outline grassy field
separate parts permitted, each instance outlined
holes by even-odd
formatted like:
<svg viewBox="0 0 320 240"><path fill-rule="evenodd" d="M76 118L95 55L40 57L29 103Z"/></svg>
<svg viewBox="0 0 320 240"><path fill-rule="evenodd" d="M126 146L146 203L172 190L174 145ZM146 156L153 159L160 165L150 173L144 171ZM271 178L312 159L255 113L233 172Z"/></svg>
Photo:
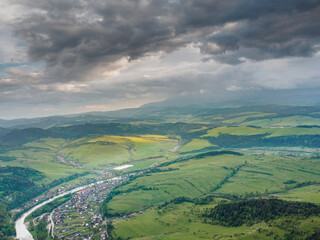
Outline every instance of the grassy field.
<svg viewBox="0 0 320 240"><path fill-rule="evenodd" d="M44 148L25 147L23 148L17 148L10 150L2 155L6 156L10 156L16 158L16 160L8 162L0 162L0 166L4 166L8 165L10 166L29 167L37 170L44 173L46 177L39 183L47 183L59 178L68 176L75 173L80 173L85 170L74 168L70 166L64 165L57 162L54 151Z"/></svg>
<svg viewBox="0 0 320 240"><path fill-rule="evenodd" d="M208 205L196 205L192 203L169 204L165 206L160 205L165 202L181 196L194 198L209 194L215 194L222 197L230 194L240 197L260 195L267 197L277 197L284 200L305 201L316 203L320 203L320 185L316 183L320 180L320 167L316 158L272 155L245 155L241 156L227 155L220 155L188 160L171 164L159 169L164 170L172 169L170 171L153 173L136 179L126 185L119 188L122 193L114 197L107 205L111 213L128 214L132 212L136 212L126 219L114 219L115 230L113 234L121 239L233 239L300 239L308 235L312 235L315 231L319 231L320 217L314 216L306 218L295 216L278 218L267 223L261 222L251 226L245 225L237 227L230 227L208 224L197 212L206 207L213 207L220 199L214 201ZM240 128L238 134L244 129Z"/></svg>
<svg viewBox="0 0 320 240"><path fill-rule="evenodd" d="M240 124L241 125L245 126L246 125L251 125L263 127L282 127L280 126L289 127L294 127L300 125L320 125L320 119L318 118L309 117L309 116L296 115L296 116L285 117L281 118L269 118L256 120L250 121L246 121Z"/></svg>
<svg viewBox="0 0 320 240"><path fill-rule="evenodd" d="M295 201L299 201L310 202L320 204L320 187L319 183L314 185L309 186L293 189L285 193L280 193L278 197L284 200Z"/></svg>
<svg viewBox="0 0 320 240"><path fill-rule="evenodd" d="M29 167L44 173L45 178L36 183L48 183L56 179L66 177L75 173L81 173L88 170L99 170L109 164L121 164L127 162L132 162L134 167L129 170L146 168L153 164L175 158L176 154L172 153L171 149L177 145L177 140L170 139L164 136L150 135L129 137L117 136L107 136L84 138L69 142L63 139L47 138L40 139L36 141L30 142L20 147L14 147L8 148L0 155L4 157L12 157L11 161L0 161L0 166L10 166ZM80 162L82 168L77 168L61 163L56 156L61 153L67 161Z"/></svg>
<svg viewBox="0 0 320 240"><path fill-rule="evenodd" d="M183 196L193 198L208 193L223 179L227 176L232 173L232 169L237 167L240 165L245 163L246 158L229 155L223 155L225 156L208 157L201 159L193 159L185 162L176 163L160 169L164 170L169 169L172 171L153 173L149 176L140 177L129 184L119 189L125 192L129 190L129 192L114 197L108 205L109 208L117 212L130 212L143 209L162 202ZM144 186L152 189L150 190L146 190L138 189L134 191L130 191L129 189L140 187L138 186Z"/></svg>
<svg viewBox="0 0 320 240"><path fill-rule="evenodd" d="M275 109L274 113L270 108L266 113L262 108L260 111L246 111L242 112L234 111L228 111L228 109L224 109L227 111L220 111L204 114L188 119L188 122L209 124L211 123L228 126L233 125L244 126L251 125L258 126L266 128L273 127L294 127L300 125L320 125L319 113L315 112L306 112L300 113L291 109L289 114L285 109Z"/></svg>
<svg viewBox="0 0 320 240"><path fill-rule="evenodd" d="M240 135L246 136L255 135L265 134L269 135L267 137L289 136L292 135L319 135L320 133L320 128L263 128L241 127L219 127L209 130L208 132L205 136L213 137L217 137L221 134Z"/></svg>
<svg viewBox="0 0 320 240"><path fill-rule="evenodd" d="M120 188L123 193L114 197L108 204L108 208L113 212L119 212L123 213L137 211L181 196L193 198L210 193L245 195L258 193L263 194L283 192L299 183L310 181L319 181L320 175L320 167L317 159L302 157L295 157L256 155L235 156L233 155L223 155L221 156L207 157L200 159L192 159L187 161L175 163L168 166L160 168L162 170L171 169L171 171L154 173L135 179L130 183Z"/></svg>
<svg viewBox="0 0 320 240"><path fill-rule="evenodd" d="M260 155L295 155L300 156L319 155L319 153L320 153L318 148L298 147L291 147L280 146L276 147L255 147L238 149L236 150L244 154L249 155L255 155L253 154Z"/></svg>
<svg viewBox="0 0 320 240"><path fill-rule="evenodd" d="M192 141L182 146L179 150L179 152L190 152L195 150L199 150L207 147L211 147L213 146L208 140L202 139L192 139Z"/></svg>
<svg viewBox="0 0 320 240"><path fill-rule="evenodd" d="M219 225L214 225L206 223L204 219L198 214L203 208L212 207L216 204L202 205L195 205L192 203L183 203L181 204L170 204L165 207L159 208L149 209L142 213L127 219L120 219L115 222L114 236L123 239L174 239L178 240L183 239L240 239L252 240L257 239L285 239L293 227L297 231L302 231L304 236L313 234L317 228L319 231L320 218L315 216L307 218L292 217L290 218L280 218L267 223L263 222L255 224L251 226L244 225L237 227L227 227ZM300 238L291 238L295 240Z"/></svg>
<svg viewBox="0 0 320 240"><path fill-rule="evenodd" d="M68 142L64 139L58 138L43 138L36 141L30 142L26 144L23 145L26 147L31 147L36 148L47 149L52 151L56 151L61 148L64 147L62 146Z"/></svg>
<svg viewBox="0 0 320 240"><path fill-rule="evenodd" d="M237 117L222 121L222 123L233 124L237 124L241 123L246 122L247 119L254 118L263 118L269 116L273 116L276 114L272 113L243 113L242 116ZM239 115L240 114L236 114L235 116Z"/></svg>
<svg viewBox="0 0 320 240"><path fill-rule="evenodd" d="M98 168L112 163L115 164L122 164L126 162L136 161L148 158L148 159L166 155L168 151L177 145L177 140L170 139L166 136L150 135L142 135L140 136L106 136L91 138L85 138L79 139L68 144L61 152L71 159L77 160L87 168Z"/></svg>
<svg viewBox="0 0 320 240"><path fill-rule="evenodd" d="M298 157L265 156L262 155L258 156L248 156L247 161L247 165L239 170L238 173L231 178L216 191L217 193L243 194L253 192L253 193L257 192L261 193L266 192L279 192L284 191L286 188L294 186L291 184L285 184L286 181L292 180L298 183L309 181L319 181L320 177L320 167L317 159Z"/></svg>
<svg viewBox="0 0 320 240"><path fill-rule="evenodd" d="M30 142L20 147L6 148L8 149L0 155L4 157L13 157L12 161L0 161L0 166L16 166L29 167L45 173L46 178L38 183L47 183L59 178L68 176L75 173L81 173L87 170L100 170L110 164L122 164L126 162L134 163L134 167L129 170L145 168L153 164L175 158L178 155L171 151L173 147L177 145L178 141L165 136L153 135L143 135L141 136L96 136L78 139L70 142L63 139L47 138L40 139L36 141ZM81 169L66 165L58 160L57 156L62 154L66 161L79 162L82 167Z"/></svg>

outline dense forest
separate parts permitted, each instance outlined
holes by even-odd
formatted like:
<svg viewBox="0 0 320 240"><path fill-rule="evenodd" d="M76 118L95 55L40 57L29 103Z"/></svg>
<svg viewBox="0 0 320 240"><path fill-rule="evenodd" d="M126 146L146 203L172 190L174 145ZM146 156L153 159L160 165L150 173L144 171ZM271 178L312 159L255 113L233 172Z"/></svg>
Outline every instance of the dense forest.
<svg viewBox="0 0 320 240"><path fill-rule="evenodd" d="M35 181L41 180L45 177L44 174L36 170L30 168L18 167L12 167L9 166L5 167L0 167L0 191L4 191L6 195L10 193L12 191L24 191L29 188L35 186Z"/></svg>
<svg viewBox="0 0 320 240"><path fill-rule="evenodd" d="M35 185L35 186L25 189L21 191L17 191L10 194L10 198L11 200L7 203L8 205L11 209L20 206L24 203L33 198L48 190L65 182L67 182L88 174L88 172L85 172L81 174L76 173L76 174L69 175L68 177L62 178L57 179L48 184Z"/></svg>
<svg viewBox="0 0 320 240"><path fill-rule="evenodd" d="M0 202L0 238L1 240L12 239L8 237L10 236L14 236L15 234L14 224L10 222L10 216L11 218L9 211L7 207L4 203Z"/></svg>
<svg viewBox="0 0 320 240"><path fill-rule="evenodd" d="M32 179L30 180L37 181L42 179L45 177L43 173L34 169L22 167L17 167L8 166L4 167L0 167L0 174L6 174L6 175L10 174L15 176L19 176L25 178Z"/></svg>
<svg viewBox="0 0 320 240"><path fill-rule="evenodd" d="M268 221L274 219L278 217L294 215L299 215L307 217L313 215L320 215L320 206L315 204L303 202L295 202L285 201L277 199L253 199L251 200L247 200L228 203L224 203L220 204L214 208L207 208L202 212L202 216L209 218L215 223L227 226L239 226L244 224L248 224L250 225L262 221Z"/></svg>
<svg viewBox="0 0 320 240"><path fill-rule="evenodd" d="M34 236L36 240L44 240L48 239L48 231L46 227L47 225L46 221L42 219L43 220L40 220L38 224L35 226L31 226L30 230L34 233Z"/></svg>
<svg viewBox="0 0 320 240"><path fill-rule="evenodd" d="M10 209L17 207L34 197L42 193L47 190L52 188L60 184L77 178L88 174L88 171L81 174L76 173L64 178L60 178L55 180L50 183L46 184L38 184L37 182L45 177L43 173L34 169L29 168L19 167L5 166L7 167L0 167L0 195Z"/></svg>

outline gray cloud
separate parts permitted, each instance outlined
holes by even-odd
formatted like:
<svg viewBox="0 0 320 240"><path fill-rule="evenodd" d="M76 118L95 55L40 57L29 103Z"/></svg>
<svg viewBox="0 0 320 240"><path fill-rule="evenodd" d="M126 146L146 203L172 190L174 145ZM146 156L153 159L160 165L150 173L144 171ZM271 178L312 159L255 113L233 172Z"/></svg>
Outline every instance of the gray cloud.
<svg viewBox="0 0 320 240"><path fill-rule="evenodd" d="M16 0L21 4L31 9L29 14L23 17L14 24L15 35L27 42L29 58L33 61L45 61L47 65L46 72L48 80L57 81L87 80L92 78L97 67L105 66L122 58L133 60L150 53L159 51L170 52L187 44L192 43L198 44L202 53L221 61L233 64L241 62L240 57L258 60L291 56L310 56L315 52L313 45L319 42L320 24L320 2L316 0L284 0L280 1L272 0L267 1L237 0L224 1L212 0L115 0L104 1L100 0L85 1L71 0L36 0L32 1L22 0Z"/></svg>
<svg viewBox="0 0 320 240"><path fill-rule="evenodd" d="M0 53L4 53L1 61L8 62L13 58L26 66L9 64L6 71L2 70L0 80L0 100L1 116L47 115L51 114L137 106L152 101L178 96L210 95L219 98L230 97L256 91L258 95L267 89L279 89L320 88L319 82L320 4L319 0L271 0L267 1L247 0L114 0L2 0L10 11L1 11L0 26L5 26L0 37ZM21 52L26 48L29 59ZM13 30L16 40L9 36Z"/></svg>
<svg viewBox="0 0 320 240"><path fill-rule="evenodd" d="M320 71L318 67L320 63L320 56L308 58L291 58L261 61L246 61L242 64L234 65L220 64L211 60L203 63L197 49L190 47L171 53L161 58L151 56L143 58L130 64L131 67L123 70L120 75L111 78L107 81L103 80L95 80L88 82L78 82L74 81L66 83L56 82L45 84L40 81L41 77L36 74L13 69L10 73L15 75L14 82L10 84L3 79L0 83L0 98L0 117L16 117L61 114L89 111L104 110L109 110L117 108L137 107L144 103L182 96L186 99L190 99L188 103L196 102L201 99L214 103L239 97L243 98L251 96L251 100L255 98L259 99L259 95L272 96L269 100L273 98L272 92L281 89L285 92L295 89L297 94L303 88L320 90ZM302 98L301 103L305 103Z"/></svg>

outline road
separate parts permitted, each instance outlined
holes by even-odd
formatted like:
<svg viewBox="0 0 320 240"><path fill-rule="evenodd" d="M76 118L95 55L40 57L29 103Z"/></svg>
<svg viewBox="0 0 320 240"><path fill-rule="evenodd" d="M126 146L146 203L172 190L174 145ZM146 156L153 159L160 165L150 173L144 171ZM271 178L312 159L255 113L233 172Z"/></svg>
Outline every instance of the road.
<svg viewBox="0 0 320 240"><path fill-rule="evenodd" d="M50 215L49 217L50 221L51 222L49 226L49 231L48 229L50 235L50 230L51 232L51 237L54 238L54 222L52 216L53 218L54 211L55 210L53 210Z"/></svg>

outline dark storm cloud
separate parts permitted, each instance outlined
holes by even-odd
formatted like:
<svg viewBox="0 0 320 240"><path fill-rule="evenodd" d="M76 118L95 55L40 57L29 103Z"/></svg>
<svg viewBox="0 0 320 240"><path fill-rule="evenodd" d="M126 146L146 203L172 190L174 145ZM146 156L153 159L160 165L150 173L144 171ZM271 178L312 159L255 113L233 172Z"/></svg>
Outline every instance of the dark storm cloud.
<svg viewBox="0 0 320 240"><path fill-rule="evenodd" d="M23 16L14 25L16 35L27 42L29 58L33 61L45 61L47 65L46 70L47 78L55 81L86 80L92 77L90 73L100 66L105 66L122 58L136 59L149 53L159 51L170 52L189 43L193 43L200 47L202 53L206 54L220 61L233 64L242 62L241 58L246 58L258 60L291 56L310 56L315 52L314 45L319 43L320 29L320 0L314 0L259 0L161 0L94 0L90 1L72 0L16 0L33 11Z"/></svg>

